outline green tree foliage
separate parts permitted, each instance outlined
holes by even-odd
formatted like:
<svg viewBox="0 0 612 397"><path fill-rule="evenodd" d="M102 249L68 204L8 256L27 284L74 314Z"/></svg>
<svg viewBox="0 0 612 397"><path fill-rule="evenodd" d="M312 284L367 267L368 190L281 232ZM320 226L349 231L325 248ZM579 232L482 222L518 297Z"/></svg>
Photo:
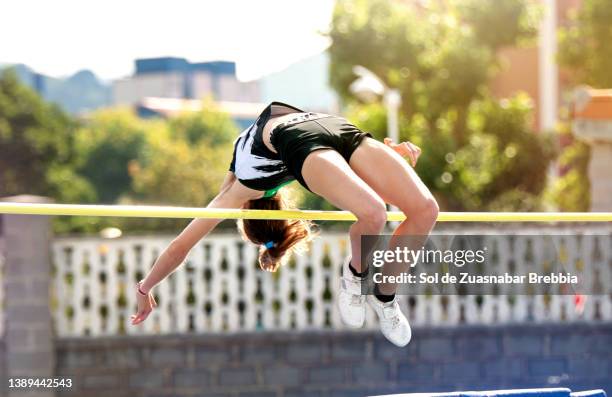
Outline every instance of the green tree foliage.
<svg viewBox="0 0 612 397"><path fill-rule="evenodd" d="M559 33L560 37L559 56L560 62L566 67L572 70L575 83L587 84L597 88L612 88L612 8L609 0L584 0L580 10L574 14L569 27L561 29Z"/></svg>
<svg viewBox="0 0 612 397"><path fill-rule="evenodd" d="M559 62L569 70L574 84L585 84L598 88L612 88L612 9L608 0L585 0L578 12L571 15L570 26L560 29ZM587 144L574 136L571 131L567 120L560 132L561 140L570 142L564 147L559 159L559 165L563 173L562 177L557 180L551 192L552 199L561 210L568 211L585 211L590 209L590 183L588 177L588 165L590 157L590 151Z"/></svg>
<svg viewBox="0 0 612 397"><path fill-rule="evenodd" d="M531 101L523 94L507 99L495 99L487 92L490 79L499 68L497 53L501 47L529 42L537 30L537 10L530 6L528 0L455 0L420 2L407 2L383 0L338 0L330 32L331 83L348 105L348 117L362 128L382 139L387 129L384 109L379 105L366 105L355 103L349 87L356 77L352 71L353 65L363 65L381 77L388 86L398 88L403 96L400 136L422 147L423 152L417 168L419 175L438 197L444 208L456 210L517 209L539 207L539 196L545 184L547 167L554 154L545 134L534 134L531 128Z"/></svg>
<svg viewBox="0 0 612 397"><path fill-rule="evenodd" d="M496 101L489 99L475 101L471 106L469 123L470 127L469 142L455 152L444 156L448 165L440 180L445 186L437 185L441 190L450 193L445 196L459 201L452 203L451 208L467 207L473 209L483 208L500 211L515 210L525 211L540 209L538 197L545 187L548 167L555 151L549 136L541 136L526 128L525 123L531 110L531 100L525 95L519 95L509 100ZM450 183L456 180L460 183Z"/></svg>
<svg viewBox="0 0 612 397"><path fill-rule="evenodd" d="M5 71L0 76L0 197L21 194L35 194L53 197L58 202L89 200L94 194L89 183L83 178L77 175L74 169L78 156L74 136L76 124L71 118L57 107L45 102L33 91L20 83L12 71Z"/></svg>
<svg viewBox="0 0 612 397"><path fill-rule="evenodd" d="M526 2L521 0L486 1L480 0L463 0L456 3L459 12L462 18L472 29L475 37L490 48L497 48L514 45L518 42L529 42L537 32L539 10L534 7L528 7Z"/></svg>
<svg viewBox="0 0 612 397"><path fill-rule="evenodd" d="M218 192L231 160L232 150L231 142L210 146L205 138L197 143L191 143L187 140L174 137L175 133L168 128L164 128L149 136L146 146L136 159L132 160L128 167L132 182L130 194L122 197L121 204L171 205L197 207L205 207ZM184 226L188 220L176 219L123 219L118 227L129 230L175 230ZM231 129L224 132L229 136L235 134ZM229 119L224 118L224 123Z"/></svg>
<svg viewBox="0 0 612 397"><path fill-rule="evenodd" d="M216 195L227 170L232 154L232 143L237 133L237 127L227 114L221 112L211 103L207 103L201 111L181 114L166 120L159 119L147 120L138 119L130 110L115 109L100 111L91 116L79 132L79 142L85 159L81 167L81 172L88 177L99 194L111 202L126 204L170 205L204 207ZM99 219L92 223L74 225L70 230L96 231L105 226L115 226L125 230L152 230L156 231L180 228L186 220L164 219Z"/></svg>
<svg viewBox="0 0 612 397"><path fill-rule="evenodd" d="M137 117L133 112L127 109L102 109L88 116L83 125L77 133L77 142L81 159L78 169L79 173L89 180L96 190L96 196L94 202L107 204L114 203L122 195L130 192L132 179L128 171L128 163L137 158L144 149L147 142L147 135L156 133L153 129L160 123L142 120Z"/></svg>
<svg viewBox="0 0 612 397"><path fill-rule="evenodd" d="M234 122L225 113L221 112L215 104L209 100L205 100L202 108L199 112L189 113L184 113L168 120L170 133L172 138L182 140L192 144L204 143L212 147L222 147L233 141L237 128Z"/></svg>
<svg viewBox="0 0 612 397"><path fill-rule="evenodd" d="M562 176L556 180L550 192L550 199L561 211L590 211L590 182L588 176L588 166L590 158L590 148L588 144L574 137L569 127L569 123L565 123L563 128L560 133L561 139L569 142L563 149L558 159L558 165L562 172Z"/></svg>
<svg viewBox="0 0 612 397"><path fill-rule="evenodd" d="M78 123L55 106L45 102L34 92L20 83L12 72L5 72L0 78L0 195L33 194L48 196L57 202L78 203L115 203L205 206L216 194L225 175L232 155L232 143L239 130L230 117L217 109L212 102L207 102L201 111L183 114L167 119L140 119L129 109L105 109L92 113ZM60 233L73 232L99 232L103 227L114 226L130 231L174 229L185 224L186 220L148 220L132 218L58 217L54 219L55 230Z"/></svg>

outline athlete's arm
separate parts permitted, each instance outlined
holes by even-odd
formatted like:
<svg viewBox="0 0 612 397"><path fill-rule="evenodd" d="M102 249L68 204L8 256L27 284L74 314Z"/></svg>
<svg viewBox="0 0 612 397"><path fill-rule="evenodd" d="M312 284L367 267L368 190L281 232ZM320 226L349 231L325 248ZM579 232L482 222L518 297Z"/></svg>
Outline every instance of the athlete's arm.
<svg viewBox="0 0 612 397"><path fill-rule="evenodd" d="M145 295L137 291L138 301L138 313L132 316L132 324L138 324L146 319L156 303L150 291L156 285L176 269L184 260L194 245L216 227L223 219L210 219L196 218L173 240L157 259L148 274L139 284L140 289ZM209 204L206 208L240 208L247 201L254 198L262 193L246 188L236 181L233 173L228 172L219 193Z"/></svg>
<svg viewBox="0 0 612 397"><path fill-rule="evenodd" d="M220 193L222 193L228 189L236 179L234 172L228 171L223 181L220 189Z"/></svg>

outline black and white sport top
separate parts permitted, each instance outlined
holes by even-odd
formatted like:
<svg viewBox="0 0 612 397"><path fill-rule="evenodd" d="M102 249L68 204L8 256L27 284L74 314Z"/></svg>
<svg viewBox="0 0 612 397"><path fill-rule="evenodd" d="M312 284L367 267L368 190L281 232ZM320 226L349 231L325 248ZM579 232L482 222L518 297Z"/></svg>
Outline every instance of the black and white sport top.
<svg viewBox="0 0 612 397"><path fill-rule="evenodd" d="M295 179L277 153L273 152L267 148L263 141L263 128L271 116L279 116L292 113L305 113L296 107L279 102L271 102L258 117L256 121L241 133L235 141L232 161L229 170L234 173L240 182L251 189L265 191L275 190L279 187Z"/></svg>

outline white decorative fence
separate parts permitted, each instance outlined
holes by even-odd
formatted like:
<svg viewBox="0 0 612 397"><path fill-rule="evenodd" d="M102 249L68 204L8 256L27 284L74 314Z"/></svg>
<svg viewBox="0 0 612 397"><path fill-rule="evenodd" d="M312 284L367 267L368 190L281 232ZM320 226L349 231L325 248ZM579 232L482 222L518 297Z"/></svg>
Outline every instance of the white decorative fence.
<svg viewBox="0 0 612 397"><path fill-rule="evenodd" d="M57 238L52 247L54 271L53 308L56 330L60 336L245 331L297 329L344 329L337 311L335 297L339 283L340 265L348 250L347 234L323 233L312 245L308 253L294 257L289 264L274 274L260 271L256 263L257 249L234 234L215 234L201 241L190 253L185 263L154 290L159 306L142 325L132 327L129 320L135 309L134 283L139 280L170 241L172 237L129 237L113 240L94 238ZM535 229L530 233L557 235L561 232L567 236L562 243L567 270L580 274L596 286L597 294L588 297L583 311L575 310L574 295L543 295L536 291L531 295L508 296L438 295L401 296L401 303L413 325L493 324L535 322L612 321L611 275L612 259L612 226L591 231L601 234L594 244L584 244L579 235L590 230L566 229ZM512 247L504 241L511 237L497 236L498 254L496 258L500 270L525 266L528 247ZM370 311L365 328L374 328L377 324ZM546 263L537 263L537 258L528 265L543 269ZM597 269L597 277L587 274L593 269ZM529 230L521 229L519 233L530 234Z"/></svg>

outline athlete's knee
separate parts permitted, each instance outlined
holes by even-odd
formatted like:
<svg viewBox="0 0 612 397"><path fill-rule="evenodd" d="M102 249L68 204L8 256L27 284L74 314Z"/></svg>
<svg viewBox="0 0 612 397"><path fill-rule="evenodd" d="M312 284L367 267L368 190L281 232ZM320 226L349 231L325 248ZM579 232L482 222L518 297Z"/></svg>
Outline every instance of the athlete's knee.
<svg viewBox="0 0 612 397"><path fill-rule="evenodd" d="M381 200L372 199L364 203L360 209L356 214L359 221L369 225L372 230L377 231L381 231L384 227L387 219L387 215L385 203Z"/></svg>
<svg viewBox="0 0 612 397"><path fill-rule="evenodd" d="M424 208L424 215L426 219L431 221L434 224L437 219L440 211L439 206L435 198L431 197L426 200Z"/></svg>
<svg viewBox="0 0 612 397"><path fill-rule="evenodd" d="M408 219L423 224L430 225L436 222L439 212L439 207L437 201L431 196L415 200L414 198L405 202L400 208L405 214Z"/></svg>
<svg viewBox="0 0 612 397"><path fill-rule="evenodd" d="M432 196L427 198L423 199L415 209L411 215L412 217L416 217L421 223L428 224L434 224L438 217L439 211L439 207L437 202Z"/></svg>

